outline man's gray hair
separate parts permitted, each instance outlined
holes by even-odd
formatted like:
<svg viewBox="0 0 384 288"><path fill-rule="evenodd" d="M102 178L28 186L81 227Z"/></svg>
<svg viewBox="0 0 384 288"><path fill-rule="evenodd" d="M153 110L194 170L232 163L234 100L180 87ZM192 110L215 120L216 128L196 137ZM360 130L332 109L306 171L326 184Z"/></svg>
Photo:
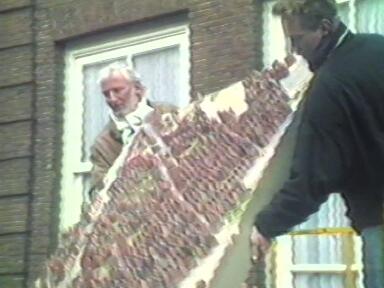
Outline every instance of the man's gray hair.
<svg viewBox="0 0 384 288"><path fill-rule="evenodd" d="M333 21L337 19L337 6L335 0L278 0L273 7L273 14L280 16L291 16L293 15L301 17L301 21L305 28L312 30L316 30L322 19L327 19Z"/></svg>
<svg viewBox="0 0 384 288"><path fill-rule="evenodd" d="M128 66L128 65L124 63L114 62L103 68L99 71L97 83L100 85L103 81L116 74L122 75L124 78L137 84L144 88L140 75L133 69Z"/></svg>

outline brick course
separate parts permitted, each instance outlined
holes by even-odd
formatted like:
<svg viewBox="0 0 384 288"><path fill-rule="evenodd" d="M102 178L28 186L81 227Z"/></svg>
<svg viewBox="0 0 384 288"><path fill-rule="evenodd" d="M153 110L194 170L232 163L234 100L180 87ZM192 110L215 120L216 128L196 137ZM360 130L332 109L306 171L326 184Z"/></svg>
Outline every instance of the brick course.
<svg viewBox="0 0 384 288"><path fill-rule="evenodd" d="M0 12L7 12L12 10L26 7L30 7L31 1L32 0L2 0L0 3Z"/></svg>
<svg viewBox="0 0 384 288"><path fill-rule="evenodd" d="M0 161L0 197L5 196L11 196L22 194L26 194L29 192L30 170L31 162L29 157L25 157L23 158L13 159L5 161Z"/></svg>
<svg viewBox="0 0 384 288"><path fill-rule="evenodd" d="M33 87L31 83L23 85L18 85L6 88L0 88L0 123L16 121L25 120L31 119L32 115L32 91Z"/></svg>
<svg viewBox="0 0 384 288"><path fill-rule="evenodd" d="M28 44L32 42L32 33L31 29L32 21L32 14L30 8L23 8L25 9L20 9L6 13L0 19L0 38L1 40L0 45L0 49L19 45Z"/></svg>

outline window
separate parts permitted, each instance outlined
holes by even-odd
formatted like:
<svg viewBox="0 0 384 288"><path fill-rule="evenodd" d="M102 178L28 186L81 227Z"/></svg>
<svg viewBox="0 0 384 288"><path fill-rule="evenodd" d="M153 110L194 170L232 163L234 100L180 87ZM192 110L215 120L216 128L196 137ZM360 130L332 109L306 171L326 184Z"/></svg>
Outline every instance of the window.
<svg viewBox="0 0 384 288"><path fill-rule="evenodd" d="M338 194L332 194L327 202L323 204L319 211L313 215L304 223L295 227L294 232L289 235L282 236L277 238L277 244L271 256L271 263L267 264L273 268L268 271L272 272L267 277L268 287L285 288L298 288L302 287L325 288L362 287L361 258L361 240L353 233L348 220L345 216L345 203ZM265 1L263 17L264 30L263 40L264 64L268 67L275 59L282 60L285 56L287 51L284 36L279 17L272 15L272 8L275 1ZM338 0L340 18L347 24L356 24L354 6L355 0ZM327 228L329 233L320 233L319 228ZM360 1L366 3L371 1Z"/></svg>
<svg viewBox="0 0 384 288"><path fill-rule="evenodd" d="M139 72L148 91L147 98L155 102L169 103L181 107L189 103L189 64L188 29L186 25L179 25L156 30L132 33L116 39L106 39L106 41L79 41L67 45L65 53L66 64L65 73L64 131L63 140L63 160L61 190L61 207L60 228L64 229L79 221L82 202L87 200L89 185L89 175L92 165L89 160L91 147L96 137L108 121L108 108L105 103L97 82L98 72L107 65L114 62L125 62Z"/></svg>
<svg viewBox="0 0 384 288"><path fill-rule="evenodd" d="M361 240L349 227L349 220L344 216L345 212L345 206L341 197L336 194L331 194L327 202L323 204L318 212L314 214L304 223L295 227L292 233L278 238L276 248L274 251L276 275L274 282L277 288L297 288L302 287L327 288L362 287ZM328 232L321 232L320 228L326 228Z"/></svg>

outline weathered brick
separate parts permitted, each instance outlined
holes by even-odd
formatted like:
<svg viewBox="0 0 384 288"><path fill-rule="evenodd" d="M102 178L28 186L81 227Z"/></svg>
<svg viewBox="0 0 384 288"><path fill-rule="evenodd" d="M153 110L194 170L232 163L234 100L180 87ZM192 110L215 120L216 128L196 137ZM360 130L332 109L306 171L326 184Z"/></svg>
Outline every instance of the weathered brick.
<svg viewBox="0 0 384 288"><path fill-rule="evenodd" d="M188 9L188 1L182 0L164 0L154 1L150 0L132 1L117 0L105 2L105 1L82 0L75 3L67 3L53 6L46 4L50 9L50 13L56 39L62 39L81 34L83 34L114 26L121 25L159 16L159 15Z"/></svg>
<svg viewBox="0 0 384 288"><path fill-rule="evenodd" d="M31 163L30 162L30 158L22 158L20 159L13 159L5 161L0 161L0 196L13 195L21 194L25 194L29 192L30 170Z"/></svg>
<svg viewBox="0 0 384 288"><path fill-rule="evenodd" d="M32 64L32 46L23 46L21 47L5 49L0 51L0 71L2 71L0 74L0 87L22 83L28 82L32 81L33 77Z"/></svg>
<svg viewBox="0 0 384 288"><path fill-rule="evenodd" d="M6 11L6 10L18 8L28 6L31 4L31 0L1 0L0 3L0 11Z"/></svg>
<svg viewBox="0 0 384 288"><path fill-rule="evenodd" d="M31 147L31 121L23 121L25 122L20 122L0 125L0 159L7 159L17 157L29 156L31 153L30 149Z"/></svg>
<svg viewBox="0 0 384 288"><path fill-rule="evenodd" d="M25 245L26 239L26 235L18 235L14 236L0 236L0 274L10 273L14 273L23 272L24 268ZM1 288L6 286L0 286Z"/></svg>
<svg viewBox="0 0 384 288"><path fill-rule="evenodd" d="M32 42L32 12L31 8L27 8L23 9L17 10L7 13L3 13L5 14L0 17L0 48L10 47L13 46L27 44Z"/></svg>
<svg viewBox="0 0 384 288"><path fill-rule="evenodd" d="M26 225L27 221L28 203L28 196L20 196L22 197L8 198L0 199L0 234L19 232L25 232L27 228Z"/></svg>
<svg viewBox="0 0 384 288"><path fill-rule="evenodd" d="M0 89L0 122L6 122L31 119L32 115L32 91L33 87L30 83L25 85L15 86L10 88L6 88Z"/></svg>
<svg viewBox="0 0 384 288"><path fill-rule="evenodd" d="M44 262L47 258L47 253L43 253L45 254L31 254L29 260L30 266L29 273L29 277L27 287L34 287L34 282L43 271L43 264Z"/></svg>
<svg viewBox="0 0 384 288"><path fill-rule="evenodd" d="M24 282L23 284L24 278L23 276L15 275L8 275L10 276L5 275L1 275L0 278L0 287L8 288L24 288ZM30 286L28 287L33 287L31 286Z"/></svg>
<svg viewBox="0 0 384 288"><path fill-rule="evenodd" d="M51 219L47 219L46 224L45 222L43 227L43 225L39 226L41 227L40 229L37 227L34 232L35 234L34 240L31 246L30 247L29 253L33 254L42 253L47 253L48 249L50 245L51 237L52 236L49 232L47 228L51 223Z"/></svg>

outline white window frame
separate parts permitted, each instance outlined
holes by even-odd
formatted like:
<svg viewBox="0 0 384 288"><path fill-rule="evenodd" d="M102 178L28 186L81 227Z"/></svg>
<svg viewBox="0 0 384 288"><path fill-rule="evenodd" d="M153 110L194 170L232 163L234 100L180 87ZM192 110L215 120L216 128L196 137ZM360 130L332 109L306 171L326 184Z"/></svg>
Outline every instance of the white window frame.
<svg viewBox="0 0 384 288"><path fill-rule="evenodd" d="M60 231L67 229L79 220L83 201L87 200L87 195L83 195L83 175L91 171L92 165L90 161L82 161L83 114L84 110L83 83L83 69L84 65L125 57L130 65L132 57L144 53L177 46L179 46L181 71L180 78L181 95L190 95L189 76L190 65L189 44L189 29L186 23L177 25L169 26L154 30L125 35L113 41L90 43L85 41L66 46L65 55L65 77L64 106L63 153L61 175Z"/></svg>
<svg viewBox="0 0 384 288"><path fill-rule="evenodd" d="M350 257L353 263L345 264L295 264L292 262L293 256L293 237L305 237L305 235L301 236L286 235L278 237L272 253L275 255L275 264L273 268L274 270L273 275L276 277L270 281L276 284L272 287L281 288L299 288L294 286L294 276L298 274L311 274L313 275L317 273L338 275L343 274L348 280L349 284L352 280L354 286L347 286L350 288L356 287L363 288L362 261L361 263L362 255L362 242L360 237L355 234L346 234L340 233L341 236L348 237L351 242L350 252L354 257Z"/></svg>

